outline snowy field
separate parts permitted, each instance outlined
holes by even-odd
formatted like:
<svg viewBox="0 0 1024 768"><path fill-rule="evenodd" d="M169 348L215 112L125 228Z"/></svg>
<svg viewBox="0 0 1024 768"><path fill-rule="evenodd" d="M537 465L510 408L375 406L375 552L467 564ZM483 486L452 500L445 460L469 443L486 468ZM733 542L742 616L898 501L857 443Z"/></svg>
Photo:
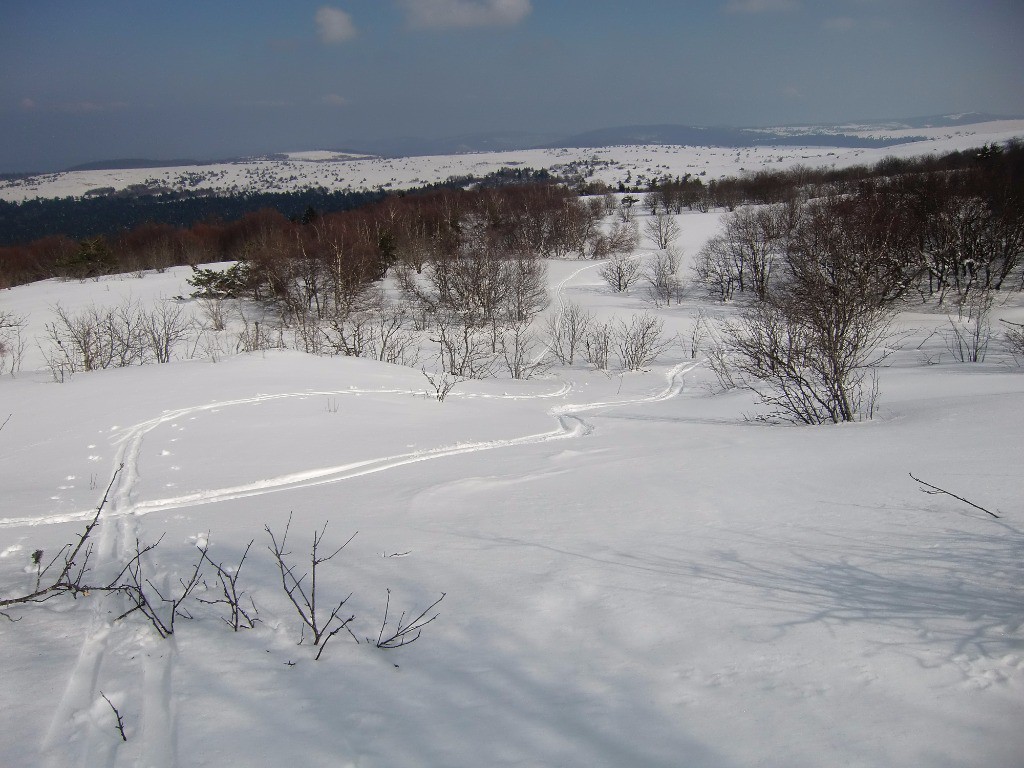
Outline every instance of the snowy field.
<svg viewBox="0 0 1024 768"><path fill-rule="evenodd" d="M640 293L612 294L597 275L598 262L549 262L550 313L571 299L603 317L655 311L679 339L648 372L623 374L556 366L540 379L464 381L439 403L420 371L361 359L312 357L284 350L235 355L180 354L169 364L84 373L54 384L37 345L57 303L69 310L131 298L145 305L187 292L188 268L84 282L49 281L0 291L0 309L29 317L21 372L0 378L0 482L0 597L32 589L34 550L49 558L78 537L113 479L95 538L94 573L115 572L141 542L156 542L145 573L167 595L190 573L202 543L216 562L235 563L255 539L238 582L260 611L256 628L232 633L221 606L193 603L164 640L139 614L115 622L118 600L95 594L6 611L15 622L0 616L0 764L7 766L357 766L361 768L491 766L785 768L966 766L1004 768L1024 765L1024 478L1024 372L994 344L986 363L956 364L936 330L947 326L946 314L910 304L897 320L903 347L880 373L881 409L874 421L831 427L773 426L748 419L759 407L746 393L718 391L700 353L693 358L688 344L698 309L727 313L691 288L682 305L655 310ZM324 546L349 545L317 573L322 604L348 596L354 634L334 637L318 662L282 589L264 526L280 535L292 515L289 547L300 570L314 532L329 521ZM394 651L376 648L389 589L392 612L419 611L446 594L418 642ZM678 216L687 257L717 230L719 213ZM997 520L947 496L924 495L908 471L1003 515ZM993 315L1024 323L1023 299L1015 293ZM633 150L674 157L670 147Z"/></svg>
<svg viewBox="0 0 1024 768"><path fill-rule="evenodd" d="M153 190L208 191L219 193L284 192L312 186L344 191L408 189L467 175L482 176L505 167L571 171L616 187L620 183L644 186L649 179L690 174L708 180L800 164L815 168L873 164L887 156L908 157L967 149L1024 135L1024 120L1002 120L955 127L895 130L863 129L851 132L868 138L907 139L907 143L881 148L797 147L789 146L732 148L666 145L569 148L417 157L379 158L321 151L284 153L284 159L263 159L187 167L60 172L0 182L0 199L11 201L86 195L90 190L112 189L120 191L137 184Z"/></svg>

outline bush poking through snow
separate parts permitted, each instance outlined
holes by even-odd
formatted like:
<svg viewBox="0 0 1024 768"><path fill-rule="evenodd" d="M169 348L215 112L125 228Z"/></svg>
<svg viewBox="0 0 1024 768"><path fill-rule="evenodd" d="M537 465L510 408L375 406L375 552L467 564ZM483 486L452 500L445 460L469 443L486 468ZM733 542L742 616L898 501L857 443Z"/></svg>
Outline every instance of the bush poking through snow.
<svg viewBox="0 0 1024 768"><path fill-rule="evenodd" d="M604 264L599 268L598 273L614 292L621 293L626 292L643 276L642 265L639 259L627 253L616 253Z"/></svg>
<svg viewBox="0 0 1024 768"><path fill-rule="evenodd" d="M268 548L273 556L279 571L282 588L301 619L300 644L304 641L307 628L311 634L313 643L317 650L314 660L319 660L329 640L343 630L348 632L357 643L359 642L348 625L356 618L353 614L344 619L342 611L352 594L338 600L326 615L318 609L317 600L323 596L318 593L318 568L339 554L352 540L355 534L327 556L323 554L322 544L328 523L313 534L313 541L310 553L310 570L297 575L296 566L289 563L287 559L292 554L285 549L292 519L290 514L279 542L269 526L264 527L272 542Z"/></svg>
<svg viewBox="0 0 1024 768"><path fill-rule="evenodd" d="M1019 364L1024 360L1024 324L1013 323L1005 320L1001 320L1007 327L1003 335L1003 342L1007 350Z"/></svg>

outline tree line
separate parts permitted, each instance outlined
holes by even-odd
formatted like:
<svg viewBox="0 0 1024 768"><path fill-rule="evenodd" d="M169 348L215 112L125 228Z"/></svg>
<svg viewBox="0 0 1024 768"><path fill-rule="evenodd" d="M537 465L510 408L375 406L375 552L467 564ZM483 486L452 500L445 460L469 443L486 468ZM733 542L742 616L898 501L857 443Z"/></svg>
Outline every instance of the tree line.
<svg viewBox="0 0 1024 768"><path fill-rule="evenodd" d="M980 362L993 335L989 316L996 292L1024 289L1024 188L1020 144L1003 149L984 148L960 165L893 163L893 173L798 188L799 196L766 205L741 206L724 216L721 231L706 242L693 262L696 281L721 302L741 302L738 318L722 324L710 360L723 385L751 389L781 417L804 423L844 422L871 416L878 394L872 370L893 351L888 327L896 312L909 301L951 307L946 343L956 361ZM1015 329L1011 323L1005 343L1013 354Z"/></svg>

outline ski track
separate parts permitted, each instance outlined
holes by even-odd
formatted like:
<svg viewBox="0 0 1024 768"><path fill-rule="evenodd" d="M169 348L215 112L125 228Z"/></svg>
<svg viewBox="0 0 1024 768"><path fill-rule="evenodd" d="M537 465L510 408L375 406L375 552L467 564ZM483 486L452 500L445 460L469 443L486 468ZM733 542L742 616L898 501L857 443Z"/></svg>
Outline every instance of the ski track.
<svg viewBox="0 0 1024 768"><path fill-rule="evenodd" d="M668 371L665 388L653 395L626 399L556 406L547 411L559 423L552 431L520 437L443 446L434 449L369 459L332 467L316 468L219 489L211 489L164 499L136 500L134 491L139 478L138 461L146 435L161 425L203 411L291 398L305 398L318 395L370 394L419 395L423 392L408 390L365 390L313 391L259 395L172 410L123 430L118 439L108 501L101 514L96 553L96 571L115 568L135 551L138 518L145 514L345 481L421 462L483 451L584 437L594 429L580 414L629 405L660 402L677 396L683 390L683 376L696 366L696 362L678 364ZM173 636L155 645L143 642L137 654L142 680L138 690L130 690L123 708L137 719L138 743L126 745L112 738L105 722L94 714L101 710L100 683L112 631L106 600L97 600L86 638L42 742L41 750L46 768L76 765L85 768L115 768L123 746L125 761L137 750L133 763L156 768L174 768L177 764L173 681L176 650ZM94 510L35 519L11 518L0 520L0 527L63 523L90 520ZM566 383L555 392L539 395L476 395L501 399L549 398L565 396L573 387ZM589 265L571 274L559 287L578 274Z"/></svg>

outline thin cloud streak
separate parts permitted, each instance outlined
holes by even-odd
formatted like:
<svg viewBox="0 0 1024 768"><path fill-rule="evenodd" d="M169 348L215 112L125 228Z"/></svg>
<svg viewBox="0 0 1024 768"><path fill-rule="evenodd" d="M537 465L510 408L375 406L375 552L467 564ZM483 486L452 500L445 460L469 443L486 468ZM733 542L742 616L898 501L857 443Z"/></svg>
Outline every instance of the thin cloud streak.
<svg viewBox="0 0 1024 768"><path fill-rule="evenodd" d="M399 0L399 4L405 12L408 24L415 28L432 28L436 29L502 26L513 26L524 20L533 10L530 0Z"/></svg>
<svg viewBox="0 0 1024 768"><path fill-rule="evenodd" d="M778 12L787 12L796 10L801 6L797 0L729 0L725 8L728 13L741 13L752 14Z"/></svg>

